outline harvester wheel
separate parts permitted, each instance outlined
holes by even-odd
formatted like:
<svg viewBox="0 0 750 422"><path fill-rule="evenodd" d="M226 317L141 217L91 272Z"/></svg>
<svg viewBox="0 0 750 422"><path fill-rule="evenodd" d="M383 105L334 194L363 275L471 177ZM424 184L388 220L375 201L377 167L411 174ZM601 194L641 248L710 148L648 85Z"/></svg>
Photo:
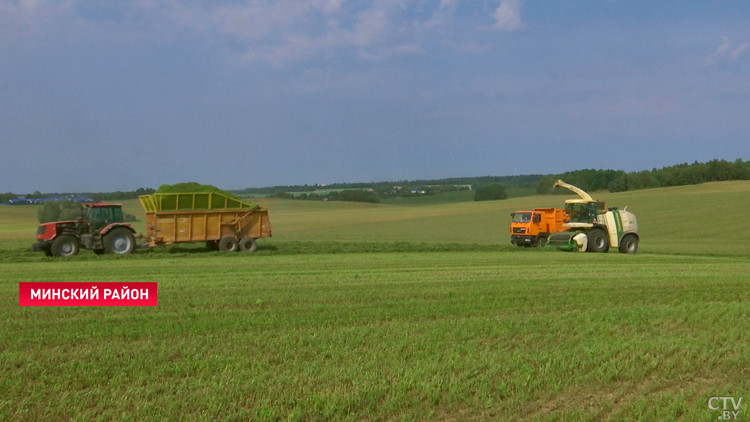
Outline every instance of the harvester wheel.
<svg viewBox="0 0 750 422"><path fill-rule="evenodd" d="M626 234L621 240L619 248L619 252L624 253L636 253L638 246L638 238L634 235L630 234Z"/></svg>
<svg viewBox="0 0 750 422"><path fill-rule="evenodd" d="M220 240L219 245L219 250L227 252L234 252L238 250L239 246L237 241L235 237L231 236L225 236Z"/></svg>
<svg viewBox="0 0 750 422"><path fill-rule="evenodd" d="M112 254L127 254L132 253L135 247L135 239L133 233L129 230L125 228L117 228L105 236L104 240L105 252Z"/></svg>
<svg viewBox="0 0 750 422"><path fill-rule="evenodd" d="M599 252L601 253L609 251L609 244L606 233L600 229L593 229L587 233L588 242L587 251L592 252Z"/></svg>
<svg viewBox="0 0 750 422"><path fill-rule="evenodd" d="M245 237L240 241L239 246L242 251L249 252L254 252L257 248L257 243L255 239L251 237Z"/></svg>
<svg viewBox="0 0 750 422"><path fill-rule="evenodd" d="M78 239L74 236L68 235L61 235L54 239L51 246L51 252L52 256L60 257L73 256L79 252L80 248L80 243Z"/></svg>

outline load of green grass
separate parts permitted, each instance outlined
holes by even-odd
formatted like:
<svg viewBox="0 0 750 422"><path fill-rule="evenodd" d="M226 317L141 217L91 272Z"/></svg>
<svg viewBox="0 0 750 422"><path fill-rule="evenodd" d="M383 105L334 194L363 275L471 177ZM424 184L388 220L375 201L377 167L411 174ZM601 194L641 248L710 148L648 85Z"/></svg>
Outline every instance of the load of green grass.
<svg viewBox="0 0 750 422"><path fill-rule="evenodd" d="M203 185L196 182L188 182L172 185L161 185L159 189L155 192L155 196L164 195L157 200L157 206L160 211L192 210L201 209L253 208L255 206L228 192L220 189L212 185ZM193 194L191 195L169 195L171 194ZM217 195L207 195L212 193Z"/></svg>
<svg viewBox="0 0 750 422"><path fill-rule="evenodd" d="M240 200L242 199L237 196L212 185L206 185L195 182L185 182L172 185L162 184L156 192L157 193L220 193L234 199L242 201Z"/></svg>

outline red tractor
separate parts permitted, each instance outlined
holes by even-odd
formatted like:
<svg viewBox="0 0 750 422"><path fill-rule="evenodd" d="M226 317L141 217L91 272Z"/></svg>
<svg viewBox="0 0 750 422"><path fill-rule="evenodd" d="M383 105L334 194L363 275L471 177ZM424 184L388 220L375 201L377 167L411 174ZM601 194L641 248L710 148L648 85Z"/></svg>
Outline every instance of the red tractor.
<svg viewBox="0 0 750 422"><path fill-rule="evenodd" d="M99 203L84 205L86 213L85 219L77 220L52 222L40 224L37 231L37 243L32 246L32 251L43 251L49 256L72 256L77 254L81 248L90 249L99 254L107 253L120 254L127 254L132 253L136 245L135 240L135 231L129 223L124 223L121 204L108 204Z"/></svg>

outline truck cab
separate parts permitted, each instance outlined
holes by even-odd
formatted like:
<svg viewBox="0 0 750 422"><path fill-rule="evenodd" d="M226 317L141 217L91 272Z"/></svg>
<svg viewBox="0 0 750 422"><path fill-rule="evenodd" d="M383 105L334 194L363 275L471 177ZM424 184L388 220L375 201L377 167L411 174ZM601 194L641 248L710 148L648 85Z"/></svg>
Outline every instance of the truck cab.
<svg viewBox="0 0 750 422"><path fill-rule="evenodd" d="M567 222L568 216L565 210L553 208L535 208L530 211L517 211L511 214L512 219L510 227L511 243L520 246L537 246L546 244L549 234L564 230L563 224Z"/></svg>

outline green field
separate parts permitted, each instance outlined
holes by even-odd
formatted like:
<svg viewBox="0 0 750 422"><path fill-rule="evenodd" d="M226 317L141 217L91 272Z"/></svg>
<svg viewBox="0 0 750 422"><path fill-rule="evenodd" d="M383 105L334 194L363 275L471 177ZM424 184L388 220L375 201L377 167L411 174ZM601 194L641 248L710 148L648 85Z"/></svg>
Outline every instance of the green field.
<svg viewBox="0 0 750 422"><path fill-rule="evenodd" d="M167 247L123 257L97 256L87 251L70 259L54 259L26 251L35 238L35 206L0 207L0 420L88 420L447 421L599 421L717 420L718 413L707 408L709 397L750 397L750 346L747 329L750 318L750 239L746 237L750 224L741 212L750 204L750 182L724 182L696 186L593 195L638 214L642 243L638 254L581 254L511 247L507 234L511 211L542 206L560 206L565 196L536 196L489 202L457 201L371 204L268 200L275 237L263 240L254 255L211 253L199 246ZM159 282L158 308L19 308L18 281ZM125 211L142 216L137 202L125 201ZM745 401L738 420L749 420Z"/></svg>

